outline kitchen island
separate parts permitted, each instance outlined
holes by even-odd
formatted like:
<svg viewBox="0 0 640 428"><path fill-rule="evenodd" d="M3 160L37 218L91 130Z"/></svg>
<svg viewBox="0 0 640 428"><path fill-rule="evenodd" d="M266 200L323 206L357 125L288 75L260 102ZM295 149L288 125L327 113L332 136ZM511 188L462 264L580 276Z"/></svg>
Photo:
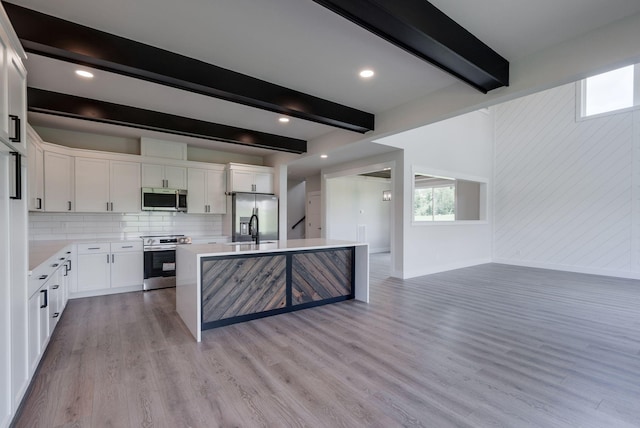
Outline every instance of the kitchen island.
<svg viewBox="0 0 640 428"><path fill-rule="evenodd" d="M197 341L201 340L202 330L325 304L352 299L368 302L369 288L368 244L348 241L319 239L299 239L301 240L269 241L257 245L253 243L193 245L178 246L176 253L177 276L176 307L178 313Z"/></svg>

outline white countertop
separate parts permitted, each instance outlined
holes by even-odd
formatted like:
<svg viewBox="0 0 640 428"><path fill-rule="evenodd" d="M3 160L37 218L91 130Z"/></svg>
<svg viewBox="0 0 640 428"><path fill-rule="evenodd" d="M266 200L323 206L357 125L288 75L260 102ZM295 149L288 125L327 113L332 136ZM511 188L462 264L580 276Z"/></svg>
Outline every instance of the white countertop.
<svg viewBox="0 0 640 428"><path fill-rule="evenodd" d="M360 243L352 241L340 240L334 240L318 238L316 239L303 239L272 241L267 241L258 245L250 242L237 244L228 243L226 244L195 244L178 246L177 250L203 257L210 256L219 256L239 254L269 253L272 252L284 252L300 250L307 250L329 248L349 247L367 245L366 243Z"/></svg>
<svg viewBox="0 0 640 428"><path fill-rule="evenodd" d="M140 241L141 237L137 237L128 239L108 238L96 238L65 240L33 240L29 241L29 274L48 259L65 248L67 246L75 244L90 243L112 243L136 241ZM228 239L228 236L210 235L192 237L192 239L199 240L213 240Z"/></svg>

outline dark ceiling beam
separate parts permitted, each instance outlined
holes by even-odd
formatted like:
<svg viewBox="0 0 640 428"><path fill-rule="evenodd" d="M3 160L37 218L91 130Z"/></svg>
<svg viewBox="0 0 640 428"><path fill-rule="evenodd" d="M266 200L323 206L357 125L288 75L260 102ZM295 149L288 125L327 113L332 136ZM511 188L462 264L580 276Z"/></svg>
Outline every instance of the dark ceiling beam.
<svg viewBox="0 0 640 428"><path fill-rule="evenodd" d="M307 151L307 141L229 126L138 108L58 93L29 87L27 91L28 111L55 115L156 131L179 135L218 141L254 147L300 154Z"/></svg>
<svg viewBox="0 0 640 428"><path fill-rule="evenodd" d="M509 62L426 0L313 0L316 2L384 39L453 75L484 93L509 84Z"/></svg>
<svg viewBox="0 0 640 428"><path fill-rule="evenodd" d="M290 116L352 131L363 133L374 129L374 115L346 106L261 80L191 58L64 20L3 1L4 7L25 51L150 81Z"/></svg>

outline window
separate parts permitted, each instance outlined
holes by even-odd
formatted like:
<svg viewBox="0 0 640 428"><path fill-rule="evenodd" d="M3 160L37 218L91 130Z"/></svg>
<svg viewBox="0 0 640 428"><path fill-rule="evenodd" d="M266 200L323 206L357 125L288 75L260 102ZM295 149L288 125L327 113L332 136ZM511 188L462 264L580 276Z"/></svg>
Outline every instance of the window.
<svg viewBox="0 0 640 428"><path fill-rule="evenodd" d="M580 106L580 117L584 118L617 111L634 107L640 105L640 65L631 65L584 79L580 83Z"/></svg>
<svg viewBox="0 0 640 428"><path fill-rule="evenodd" d="M415 174L414 189L414 221L455 221L455 180L447 178L443 178L420 174Z"/></svg>
<svg viewBox="0 0 640 428"><path fill-rule="evenodd" d="M486 221L486 182L476 181L438 176L414 171L413 202L413 211L412 216L413 222L426 224L440 222L451 223L467 221Z"/></svg>

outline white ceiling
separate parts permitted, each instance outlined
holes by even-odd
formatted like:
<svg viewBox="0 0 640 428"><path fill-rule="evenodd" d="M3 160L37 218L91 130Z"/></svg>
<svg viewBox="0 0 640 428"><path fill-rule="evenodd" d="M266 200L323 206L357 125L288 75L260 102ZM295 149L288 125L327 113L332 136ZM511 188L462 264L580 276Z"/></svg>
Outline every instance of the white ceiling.
<svg viewBox="0 0 640 428"><path fill-rule="evenodd" d="M380 113L455 83L454 78L394 46L310 0L109 0L11 0L12 3L198 59L248 75L372 113ZM434 4L510 61L579 35L625 16L640 12L640 0L484 0L430 0ZM331 127L294 118L286 126L279 123L276 114L102 71L95 70L96 78L91 81L82 81L71 73L77 66L31 54L27 62L29 86L145 108L265 132L309 140L331 131ZM86 121L29 115L34 124L72 129L78 122L85 132L93 126L105 133L105 126ZM358 78L357 71L369 66L376 71L376 77L368 82ZM237 151L241 146L225 144L227 151ZM211 142L195 140L191 142L205 147ZM132 129L130 136L141 135L141 131Z"/></svg>

